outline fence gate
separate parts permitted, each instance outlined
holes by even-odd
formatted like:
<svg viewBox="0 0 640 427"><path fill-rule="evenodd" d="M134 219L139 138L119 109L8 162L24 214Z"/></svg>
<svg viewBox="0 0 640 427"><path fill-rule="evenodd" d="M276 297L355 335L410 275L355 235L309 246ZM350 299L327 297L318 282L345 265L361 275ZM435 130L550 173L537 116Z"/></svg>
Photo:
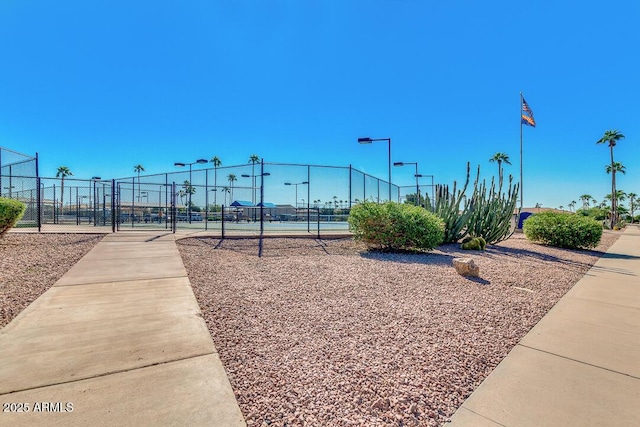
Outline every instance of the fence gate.
<svg viewBox="0 0 640 427"><path fill-rule="evenodd" d="M175 232L177 215L176 214L176 183L163 183L159 184L145 183L140 183L134 180L119 181L115 183L114 214L115 227L116 231L139 230L163 230Z"/></svg>

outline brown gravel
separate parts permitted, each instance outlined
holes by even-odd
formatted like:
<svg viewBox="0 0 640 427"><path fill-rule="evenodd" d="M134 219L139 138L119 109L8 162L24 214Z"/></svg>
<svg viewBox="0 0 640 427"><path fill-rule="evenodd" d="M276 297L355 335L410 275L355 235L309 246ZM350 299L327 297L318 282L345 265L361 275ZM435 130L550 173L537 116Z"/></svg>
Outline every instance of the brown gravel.
<svg viewBox="0 0 640 427"><path fill-rule="evenodd" d="M572 251L532 244L519 234L482 252L461 251L457 245L446 245L429 254L388 254L363 252L363 248L348 240L323 241L295 239L265 239L262 259L257 257L257 240L185 239L178 244L195 293L248 425L253 426L441 426L513 347L572 286L619 236L606 232L595 251ZM459 276L451 266L452 258L471 256L480 267L481 278L472 280Z"/></svg>
<svg viewBox="0 0 640 427"><path fill-rule="evenodd" d="M531 244L519 234L481 253L458 250L458 245L446 245L428 254L394 254L368 253L350 240L321 241L298 239L265 239L263 257L258 259L256 240L185 239L178 245L198 300L245 417L249 426L441 426L514 346L620 235L606 232L595 251L571 251ZM9 234L0 239L0 328L5 325L48 288L101 239L100 235L64 234ZM462 278L451 267L452 257L472 257L481 269L481 279Z"/></svg>
<svg viewBox="0 0 640 427"><path fill-rule="evenodd" d="M0 328L4 327L25 308L47 290L61 277L83 256L100 241L103 235L61 234L9 233L0 238Z"/></svg>

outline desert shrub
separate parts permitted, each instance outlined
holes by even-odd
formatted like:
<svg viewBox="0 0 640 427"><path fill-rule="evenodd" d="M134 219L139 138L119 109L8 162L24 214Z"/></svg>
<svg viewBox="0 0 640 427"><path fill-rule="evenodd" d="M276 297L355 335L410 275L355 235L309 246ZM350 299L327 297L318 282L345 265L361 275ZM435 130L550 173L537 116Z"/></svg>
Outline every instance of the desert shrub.
<svg viewBox="0 0 640 427"><path fill-rule="evenodd" d="M602 234L602 224L592 218L569 213L544 212L532 215L524 221L523 230L526 238L532 241L563 248L591 248L597 246L600 241Z"/></svg>
<svg viewBox="0 0 640 427"><path fill-rule="evenodd" d="M484 250L486 247L486 242L484 238L480 237L472 237L468 236L462 241L461 248L465 250Z"/></svg>
<svg viewBox="0 0 640 427"><path fill-rule="evenodd" d="M16 200L5 198L0 198L0 237L5 234L8 230L14 226L24 213L26 209L26 205Z"/></svg>
<svg viewBox="0 0 640 427"><path fill-rule="evenodd" d="M370 202L363 202L353 207L348 218L350 229L353 233L356 240L363 241L369 249L375 249L388 251L409 250L431 250L442 243L444 236L444 224L442 220L422 207L392 202L381 204Z"/></svg>

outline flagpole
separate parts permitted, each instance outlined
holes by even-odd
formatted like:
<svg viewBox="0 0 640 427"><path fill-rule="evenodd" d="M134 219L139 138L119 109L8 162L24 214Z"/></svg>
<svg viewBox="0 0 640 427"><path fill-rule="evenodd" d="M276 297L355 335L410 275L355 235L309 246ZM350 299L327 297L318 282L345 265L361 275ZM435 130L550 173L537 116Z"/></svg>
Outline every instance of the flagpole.
<svg viewBox="0 0 640 427"><path fill-rule="evenodd" d="M520 212L522 212L523 204L523 125L522 121L523 109L522 110L523 102L523 96L521 91L520 94L520 106L521 106L519 122L520 122Z"/></svg>

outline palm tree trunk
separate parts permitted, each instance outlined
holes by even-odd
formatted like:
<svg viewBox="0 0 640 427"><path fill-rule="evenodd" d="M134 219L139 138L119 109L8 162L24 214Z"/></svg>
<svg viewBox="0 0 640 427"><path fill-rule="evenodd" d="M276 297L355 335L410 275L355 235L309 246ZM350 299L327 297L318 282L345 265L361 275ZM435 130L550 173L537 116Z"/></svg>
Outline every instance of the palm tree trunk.
<svg viewBox="0 0 640 427"><path fill-rule="evenodd" d="M610 141L611 170L612 176L612 186L611 209L611 230L617 222L617 214L616 210L617 206L616 199L616 185L615 176L616 172L614 166L613 146Z"/></svg>
<svg viewBox="0 0 640 427"><path fill-rule="evenodd" d="M61 182L61 187L60 206L60 213L63 214L64 214L63 210L64 198L64 177L62 177Z"/></svg>

